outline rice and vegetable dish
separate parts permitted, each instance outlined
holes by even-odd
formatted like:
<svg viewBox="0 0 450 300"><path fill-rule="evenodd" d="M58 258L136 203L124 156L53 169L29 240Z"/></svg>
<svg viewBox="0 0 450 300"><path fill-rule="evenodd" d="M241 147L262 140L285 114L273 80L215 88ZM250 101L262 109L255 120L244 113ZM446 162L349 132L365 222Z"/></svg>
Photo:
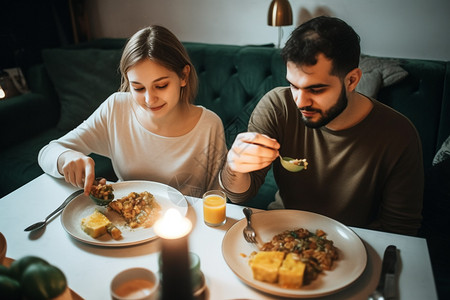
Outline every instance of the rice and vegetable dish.
<svg viewBox="0 0 450 300"><path fill-rule="evenodd" d="M124 218L127 223L129 227L133 228L142 227L151 227L154 223L159 217L161 209L155 198L151 193L145 191L140 193L132 192L128 195L119 199L115 199L107 206L114 211L118 213Z"/></svg>

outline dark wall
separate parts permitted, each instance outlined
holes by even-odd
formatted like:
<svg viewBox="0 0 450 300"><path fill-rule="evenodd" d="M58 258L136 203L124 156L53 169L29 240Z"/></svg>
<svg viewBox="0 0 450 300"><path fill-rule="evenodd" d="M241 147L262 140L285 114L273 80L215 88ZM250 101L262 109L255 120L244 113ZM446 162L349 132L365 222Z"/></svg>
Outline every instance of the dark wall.
<svg viewBox="0 0 450 300"><path fill-rule="evenodd" d="M41 49L46 48L62 46L73 43L73 37L70 14L69 3L70 0L3 0L0 9L0 69L15 67L20 67L24 69L28 66L37 62L41 61Z"/></svg>

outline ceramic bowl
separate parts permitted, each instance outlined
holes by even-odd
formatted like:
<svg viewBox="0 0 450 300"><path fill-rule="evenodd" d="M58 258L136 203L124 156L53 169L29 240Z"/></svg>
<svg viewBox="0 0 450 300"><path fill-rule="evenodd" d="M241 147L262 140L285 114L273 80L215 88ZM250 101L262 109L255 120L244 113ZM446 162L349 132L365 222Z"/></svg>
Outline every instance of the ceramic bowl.
<svg viewBox="0 0 450 300"><path fill-rule="evenodd" d="M130 268L118 273L111 282L110 291L112 299L117 300L156 300L159 296L159 279L157 275L149 269L141 268Z"/></svg>

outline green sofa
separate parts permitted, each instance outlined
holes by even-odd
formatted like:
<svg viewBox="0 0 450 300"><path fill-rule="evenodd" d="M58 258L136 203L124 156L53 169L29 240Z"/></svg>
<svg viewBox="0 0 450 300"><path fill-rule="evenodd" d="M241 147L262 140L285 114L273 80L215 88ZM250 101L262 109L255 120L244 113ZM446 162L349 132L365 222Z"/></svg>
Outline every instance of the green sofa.
<svg viewBox="0 0 450 300"><path fill-rule="evenodd" d="M37 152L51 140L58 138L81 122L109 95L118 89L120 78L117 68L125 39L101 39L61 49L47 49L42 52L42 63L25 70L27 82L31 92L0 102L0 198L43 173L37 163ZM420 234L427 237L436 272L442 270L444 256L441 243L448 243L448 231L449 194L447 181L436 184L449 169L440 167L437 174L432 162L435 155L450 134L450 62L409 59L370 58L375 61L371 70L364 70L367 74L366 81L377 84L369 89L378 99L407 116L415 125L422 139L424 165L427 177L427 186L424 198L424 224ZM222 120L226 131L227 146L230 147L236 135L246 129L249 116L259 99L274 86L287 85L285 78L285 67L278 50L271 45L254 45L244 46L192 43L184 43L198 72L200 83L199 92L196 102L216 112ZM248 202L248 206L264 208L272 201L276 186L270 172L265 183L256 197ZM111 180L116 179L109 160L95 155L96 173ZM448 287L448 278L440 273L435 276L440 287L442 280ZM392 78L398 75L399 67L404 73L392 82ZM398 69L391 72L392 65Z"/></svg>

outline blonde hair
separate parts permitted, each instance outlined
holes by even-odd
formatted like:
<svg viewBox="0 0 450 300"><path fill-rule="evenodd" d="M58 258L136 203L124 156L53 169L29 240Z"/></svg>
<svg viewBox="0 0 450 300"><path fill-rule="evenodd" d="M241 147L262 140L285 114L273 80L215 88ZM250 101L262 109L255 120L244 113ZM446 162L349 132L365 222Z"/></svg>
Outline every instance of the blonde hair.
<svg viewBox="0 0 450 300"><path fill-rule="evenodd" d="M182 87L179 100L183 103L192 103L197 95L198 85L198 78L194 67L185 48L174 34L164 27L157 25L153 25L142 29L135 33L128 41L124 48L120 62L121 82L120 91L129 91L129 81L127 75L127 71L143 59L150 59L158 63L177 74L181 78L187 81L186 86ZM186 79L183 72L186 65L189 65L190 70Z"/></svg>

